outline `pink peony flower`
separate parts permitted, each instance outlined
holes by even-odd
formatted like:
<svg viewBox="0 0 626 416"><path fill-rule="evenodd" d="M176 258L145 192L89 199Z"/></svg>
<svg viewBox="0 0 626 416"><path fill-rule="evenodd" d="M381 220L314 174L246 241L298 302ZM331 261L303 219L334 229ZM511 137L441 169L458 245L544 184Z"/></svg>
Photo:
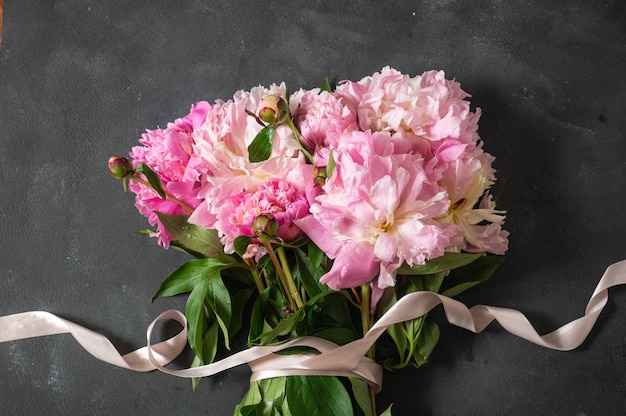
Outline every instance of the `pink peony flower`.
<svg viewBox="0 0 626 416"><path fill-rule="evenodd" d="M316 153L316 164L323 166L328 165L329 149L337 149L338 139L343 134L358 129L355 110L349 106L347 101L341 97L326 91L318 93L308 93L301 96L300 105L294 115L295 123L302 135L301 140L310 150Z"/></svg>
<svg viewBox="0 0 626 416"><path fill-rule="evenodd" d="M438 183L449 193L450 211L439 219L441 223L457 225L463 230L463 238L459 243L459 248L468 251L501 254L507 249L507 233L500 228L504 218L502 211L496 211L492 200L485 194L495 178L491 164L494 158L482 150L478 129L480 109L470 112L469 95L462 90L459 83L445 79L444 71L430 71L412 78L387 66L380 72L356 82L345 82L338 87L337 92L353 102L357 109L360 128L389 132L393 138L402 137L411 143L412 151L424 156L424 163L438 178ZM478 208L480 201L486 201Z"/></svg>
<svg viewBox="0 0 626 416"><path fill-rule="evenodd" d="M383 70L357 82L347 81L338 86L337 93L350 100L357 109L359 126L362 130L385 131L407 138L413 145L414 151L420 153L428 160L436 153L441 145L450 146L451 139L466 146L469 151L479 138L476 132L480 110L475 113L470 111L469 102L464 99L470 96L460 88L460 84L446 79L443 71L430 71L412 78L386 66Z"/></svg>
<svg viewBox="0 0 626 416"><path fill-rule="evenodd" d="M481 151L475 151L476 157L468 155L447 164L447 168L441 172L440 184L447 190L450 201L450 207L447 214L438 219L444 223L457 224L463 231L463 238L459 246L463 251L474 252L489 252L495 254L504 254L508 247L508 232L501 229L505 218L504 211L495 210L495 203L492 198L487 192L493 183L493 171L490 165L494 157Z"/></svg>
<svg viewBox="0 0 626 416"><path fill-rule="evenodd" d="M440 224L434 219L448 212L449 202L445 191L437 185L431 172L426 171L421 155L397 152L388 132L373 133L357 131L340 136L336 157L336 167L331 177L322 188L323 192L311 205L309 215L295 222L333 261L332 269L322 277L321 282L335 289L353 287L372 281L377 276L376 286L381 289L395 285L395 270L405 262L409 264L422 264L428 259L438 257L459 239L460 229L454 224Z"/></svg>
<svg viewBox="0 0 626 416"><path fill-rule="evenodd" d="M191 109L189 114L173 123L169 123L165 129L147 130L139 141L143 146L135 146L130 153L134 166L143 163L147 165L158 174L166 190L192 208L198 205L197 194L199 188L196 183L196 178L187 172L187 167L192 155L194 142L192 133L201 126L207 113L211 107L207 102L198 102ZM151 235L158 238L159 243L167 248L172 238L165 228L158 219L156 212L171 214L190 214L186 210L170 199L163 200L154 190L135 181L131 181L128 188L136 194L135 204L140 213L148 218L150 224L157 227L157 231Z"/></svg>
<svg viewBox="0 0 626 416"><path fill-rule="evenodd" d="M190 163L200 175L201 188L198 194L201 202L190 217L189 222L208 228L213 228L218 216L223 216L222 211L230 206L229 198L242 192L254 192L270 178L280 178L295 185L300 189L305 189L305 181L311 177L312 167L306 161L299 151L300 147L292 132L285 124L277 128L274 137L272 154L267 161L253 163L249 161L247 148L262 128L255 119L247 114L246 110L254 113L265 96L272 94L285 97L286 89L285 84L279 86L273 85L268 89L260 86L254 88L249 92L241 91L235 94L233 100L225 102L217 101L207 116L203 125L194 132L194 154Z"/></svg>
<svg viewBox="0 0 626 416"><path fill-rule="evenodd" d="M279 226L277 236L287 242L293 241L302 234L301 230L295 225L294 221L308 214L309 206L303 190L284 180L276 178L271 178L253 192L242 192L227 198L216 216L215 223L210 226L218 231L227 254L234 253L234 240L239 236L245 236L254 237L252 226L255 218L262 214L271 213L277 221ZM257 260L265 254L265 250L260 243L253 240L253 244L250 244L244 257L255 257Z"/></svg>

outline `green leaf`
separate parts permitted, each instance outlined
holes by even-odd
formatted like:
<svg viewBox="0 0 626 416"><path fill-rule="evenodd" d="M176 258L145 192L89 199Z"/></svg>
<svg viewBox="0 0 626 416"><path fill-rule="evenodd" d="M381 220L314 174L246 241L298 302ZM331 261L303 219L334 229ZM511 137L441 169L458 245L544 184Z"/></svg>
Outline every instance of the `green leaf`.
<svg viewBox="0 0 626 416"><path fill-rule="evenodd" d="M194 252L225 262L233 263L235 262L233 258L224 254L223 247L216 230L207 229L187 222L188 215L173 215L156 212L159 219L166 229L179 244L183 247Z"/></svg>
<svg viewBox="0 0 626 416"><path fill-rule="evenodd" d="M191 292L200 280L214 273L216 269L221 270L226 264L211 258L199 259L189 261L181 266L168 276L162 283L157 292L153 295L152 300L158 297L166 297Z"/></svg>
<svg viewBox="0 0 626 416"><path fill-rule="evenodd" d="M149 235L154 233L158 230L154 229L151 229L147 228L149 229L145 229L134 231L138 234L145 235Z"/></svg>
<svg viewBox="0 0 626 416"><path fill-rule="evenodd" d="M138 165L135 171L143 174L146 178L151 187L156 191L161 198L165 200L166 196L160 177L147 165L142 163Z"/></svg>
<svg viewBox="0 0 626 416"><path fill-rule="evenodd" d="M307 257L301 249L295 249L296 257L296 268L295 273L299 276L300 280L304 286L307 293L311 298L321 293L332 291L327 285L320 284L319 279L323 272L319 267L314 265L310 257Z"/></svg>
<svg viewBox="0 0 626 416"><path fill-rule="evenodd" d="M230 338L229 329L232 313L230 293L228 291L222 280L221 275L218 273L209 277L208 282L209 286L206 297L206 304L214 314L215 317L219 325L224 337L224 342L227 349L230 349Z"/></svg>
<svg viewBox="0 0 626 416"><path fill-rule="evenodd" d="M353 328L353 323L352 318L346 297L340 292L331 291L319 295L311 299L307 304L318 306L323 314L331 318L342 327L347 328Z"/></svg>
<svg viewBox="0 0 626 416"><path fill-rule="evenodd" d="M272 415L289 416L292 414L290 411L285 399L285 393L286 377L277 377L275 378L265 379L252 382L248 391L241 402L235 408L234 416L274 416Z"/></svg>
<svg viewBox="0 0 626 416"><path fill-rule="evenodd" d="M369 394L369 388L368 384L364 381L353 377L348 377L351 384L353 395L358 405L365 415L372 415L372 409L371 402Z"/></svg>
<svg viewBox="0 0 626 416"><path fill-rule="evenodd" d="M394 287L391 287L384 290L382 295L376 307L376 311L375 315L378 319L389 310L397 301L396 291Z"/></svg>
<svg viewBox="0 0 626 416"><path fill-rule="evenodd" d="M250 318L250 328L248 342L249 346L255 345L262 334L277 325L284 317L283 309L285 307L277 290L274 286L269 286L261 293L255 302L253 308ZM265 323L269 320L269 324Z"/></svg>
<svg viewBox="0 0 626 416"><path fill-rule="evenodd" d="M347 328L334 328L323 328L317 331L313 331L310 335L325 339L335 343L339 345L343 345L353 341L358 338L356 333L354 330Z"/></svg>
<svg viewBox="0 0 626 416"><path fill-rule="evenodd" d="M123 189L124 193L128 193L129 189L129 184L131 180L132 179L128 176L122 178Z"/></svg>
<svg viewBox="0 0 626 416"><path fill-rule="evenodd" d="M213 362L217 353L219 336L218 335L218 325L215 321L209 328L203 338L203 349L202 356L195 355L191 365L192 368L201 366ZM201 378L199 377L194 377L192 380L192 388L194 392Z"/></svg>
<svg viewBox="0 0 626 416"><path fill-rule="evenodd" d="M243 312L246 305L255 289L256 288L249 288L240 290L232 296L231 303L231 307L232 311L230 323L229 327L229 331L231 338L239 332L242 326L243 316Z"/></svg>
<svg viewBox="0 0 626 416"><path fill-rule="evenodd" d="M427 314L416 318L389 326L386 331L395 345L398 353L398 357L389 357L384 363L384 367L395 369L404 367L412 363L418 367L424 364L438 341L439 335L438 326L426 320ZM389 290L384 292L379 304L382 309L377 313L382 314L397 302L397 299L407 294L425 290L437 292L445 275L444 271L430 275L404 276L402 280L398 280L395 290Z"/></svg>
<svg viewBox="0 0 626 416"><path fill-rule="evenodd" d="M317 276L317 277L321 277L324 273L323 269L322 264L325 258L325 253L318 247L314 243L309 243L307 247L308 247L308 256L315 270L319 272L313 274Z"/></svg>
<svg viewBox="0 0 626 416"><path fill-rule="evenodd" d="M439 341L440 334L439 329L437 324L431 321L426 321L422 327L419 335L417 339L417 347L414 352L413 357L415 366L418 367L426 363L428 358Z"/></svg>
<svg viewBox="0 0 626 416"><path fill-rule="evenodd" d="M326 416L330 415L339 416L353 416L353 409L351 399L345 387L337 377L325 376L288 376L286 384L286 398L292 413L296 415L319 416Z"/></svg>
<svg viewBox="0 0 626 416"><path fill-rule="evenodd" d="M188 321L189 328L188 335L189 344L196 355L203 357L203 338L207 324L206 323L205 305L210 308L224 335L226 348L229 344L228 326L231 315L230 296L221 278L221 271L224 265L216 261L205 261L210 259L194 260L188 263L204 261L206 264L194 286L187 301L185 314Z"/></svg>
<svg viewBox="0 0 626 416"><path fill-rule="evenodd" d="M209 328L203 338L204 345L203 354L203 360L205 364L213 362L217 354L218 346L219 335L218 330L218 323L213 323Z"/></svg>
<svg viewBox="0 0 626 416"><path fill-rule="evenodd" d="M262 395L259 386L260 381L255 381L251 383L250 382L250 386L246 394L240 403L235 407L234 416L249 416L255 414L257 405L262 402ZM252 413L251 410L255 410Z"/></svg>
<svg viewBox="0 0 626 416"><path fill-rule="evenodd" d="M209 290L209 279L200 279L190 294L186 304L185 315L188 322L188 340L191 348L197 356L202 357L203 347L203 336L206 326L206 322L204 314L204 302Z"/></svg>
<svg viewBox="0 0 626 416"><path fill-rule="evenodd" d="M332 89L329 83L329 81L328 77L325 77L322 82L320 86L320 92L324 91L328 92L332 92Z"/></svg>
<svg viewBox="0 0 626 416"><path fill-rule="evenodd" d="M481 281L475 281L471 282L467 282L458 284L455 286L442 292L442 295L449 297L454 297L464 292L481 283L483 282Z"/></svg>
<svg viewBox="0 0 626 416"><path fill-rule="evenodd" d="M244 268L238 267L231 267L223 270L222 275L232 279L243 283L249 285L255 285L250 271Z"/></svg>
<svg viewBox="0 0 626 416"><path fill-rule="evenodd" d="M437 272L439 273L424 275L402 275L397 279L396 292L397 297L399 298L407 294L419 291L430 291L438 293L439 290L447 273L448 272Z"/></svg>
<svg viewBox="0 0 626 416"><path fill-rule="evenodd" d="M283 319L279 321L277 325L273 327L270 331L262 333L258 338L261 345L268 345L276 341L279 336L286 335L292 332L297 324L304 319L305 315L305 309L301 309L296 312L289 315Z"/></svg>
<svg viewBox="0 0 626 416"><path fill-rule="evenodd" d="M174 249L174 250L188 254L198 259L202 259L207 257L207 256L201 253L199 253L185 247L175 240L171 240L173 241L170 241L170 248Z"/></svg>
<svg viewBox="0 0 626 416"><path fill-rule="evenodd" d="M395 345L399 355L401 361L405 361L404 360L407 354L408 344L407 337L405 333L403 323L398 323L389 326L386 331L392 339Z"/></svg>
<svg viewBox="0 0 626 416"><path fill-rule="evenodd" d="M405 291L400 295L403 296L409 293L413 293L419 291L425 291L424 279L424 275L417 275L415 276L408 276L404 289Z"/></svg>
<svg viewBox="0 0 626 416"><path fill-rule="evenodd" d="M425 276L423 278L423 290L438 293L444 280L446 276L446 272L439 272L434 274Z"/></svg>
<svg viewBox="0 0 626 416"><path fill-rule="evenodd" d="M246 236L239 236L237 237L236 237L233 243L234 247L236 253L242 256L245 254L249 245L252 240L252 237Z"/></svg>
<svg viewBox="0 0 626 416"><path fill-rule="evenodd" d="M391 409L393 405L391 405L379 416L392 416Z"/></svg>
<svg viewBox="0 0 626 416"><path fill-rule="evenodd" d="M332 149L331 149L329 153L328 164L325 170L326 178L331 178L336 166L336 161L335 163L334 155Z"/></svg>
<svg viewBox="0 0 626 416"><path fill-rule="evenodd" d="M280 406L285 397L286 385L288 377L275 377L277 378L266 379L261 385L262 390L263 394L263 400L266 404L266 407L276 407L276 405Z"/></svg>
<svg viewBox="0 0 626 416"><path fill-rule="evenodd" d="M195 355L190 366L191 368L198 367L204 365L204 363L201 357L196 355ZM201 377L193 377L192 379L191 377L192 385L192 391L196 391L198 385L201 380Z"/></svg>
<svg viewBox="0 0 626 416"><path fill-rule="evenodd" d="M267 255L257 262L257 268L262 271L263 276L271 283L269 284L278 287L282 287L278 276L276 272L276 268L268 255Z"/></svg>
<svg viewBox="0 0 626 416"><path fill-rule="evenodd" d="M253 163L267 160L270 157L272 150L275 127L274 125L268 125L259 132L248 147L249 161Z"/></svg>
<svg viewBox="0 0 626 416"><path fill-rule="evenodd" d="M402 323L403 327L404 334L409 345L409 352L415 355L415 350L419 348L419 337L421 333L425 323L426 319L426 315L410 320L406 321ZM410 356L407 356L406 359L410 359Z"/></svg>
<svg viewBox="0 0 626 416"><path fill-rule="evenodd" d="M442 294L449 297L455 296L470 288L488 280L499 266L504 262L505 257L501 256L481 256L475 261L463 267L453 270L444 280L442 287Z"/></svg>
<svg viewBox="0 0 626 416"><path fill-rule="evenodd" d="M397 274L402 275L423 275L443 272L464 266L484 256L481 254L455 253L449 252L445 252L442 256L429 260L423 265L417 265L409 266L405 263L397 270Z"/></svg>
<svg viewBox="0 0 626 416"><path fill-rule="evenodd" d="M289 407L289 404L287 400L283 400L280 410L281 411L280 416L293 416L293 415Z"/></svg>

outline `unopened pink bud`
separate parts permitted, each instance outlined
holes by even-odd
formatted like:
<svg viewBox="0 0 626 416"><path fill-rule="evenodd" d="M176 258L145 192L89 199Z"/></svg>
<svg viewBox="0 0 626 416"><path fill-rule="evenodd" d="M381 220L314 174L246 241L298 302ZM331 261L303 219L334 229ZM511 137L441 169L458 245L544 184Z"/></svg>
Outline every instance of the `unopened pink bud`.
<svg viewBox="0 0 626 416"><path fill-rule="evenodd" d="M313 171L313 180L314 184L320 186L324 186L326 182L327 179L326 174L326 168L324 167L315 167Z"/></svg>
<svg viewBox="0 0 626 416"><path fill-rule="evenodd" d="M112 176L116 178L123 178L133 173L133 167L132 163L128 158L117 156L113 156L109 158L108 164L109 170Z"/></svg>
<svg viewBox="0 0 626 416"><path fill-rule="evenodd" d="M277 219L270 213L262 213L253 220L252 229L256 235L263 234L267 235L271 237L276 236L278 232L279 228L279 224Z"/></svg>
<svg viewBox="0 0 626 416"><path fill-rule="evenodd" d="M289 116L289 109L287 103L279 95L271 94L261 100L259 104L257 113L260 119L267 123L274 124L283 123Z"/></svg>

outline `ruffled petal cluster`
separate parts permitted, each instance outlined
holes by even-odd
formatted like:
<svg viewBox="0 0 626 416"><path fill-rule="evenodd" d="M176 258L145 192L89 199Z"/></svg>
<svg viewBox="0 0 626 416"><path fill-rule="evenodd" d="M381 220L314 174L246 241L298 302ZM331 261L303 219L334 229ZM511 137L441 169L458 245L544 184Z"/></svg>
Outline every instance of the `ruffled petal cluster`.
<svg viewBox="0 0 626 416"><path fill-rule="evenodd" d="M497 210L489 190L495 180L492 156L485 152L478 133L479 109L472 110L466 93L456 81L446 79L443 71L431 71L412 77L386 66L380 71L357 81L343 81L333 92L301 89L287 98L287 87L283 84L237 92L231 100L196 104L188 115L162 129L147 132L131 153L135 164L146 163L160 176L167 191L191 209L189 223L217 230L227 254L234 252L234 241L239 235L253 237L252 223L259 214L272 214L279 222L278 238L288 242L306 236L326 254L332 264L321 280L333 288L350 288L371 282L377 293L395 284L396 272L401 265L422 264L449 251L503 254L508 248L508 233L502 229L505 212ZM137 208L159 228L156 235L165 247L171 238L158 222L155 211L175 214L188 212L170 199L162 200L150 188L131 182L131 190L136 193ZM248 147L263 128L262 121L250 114L257 114L261 104L278 118L262 118L276 123L270 157L260 162L249 161ZM264 247L254 240L243 257L258 259L265 254Z"/></svg>
<svg viewBox="0 0 626 416"><path fill-rule="evenodd" d="M130 153L135 166L143 163L151 167L160 178L166 190L191 208L195 208L200 202L197 198L199 188L194 177L190 174L188 168L194 152L194 140L191 134L203 124L207 114L212 107L206 102L197 102L191 109L189 114L167 125L166 129L147 130L139 141L144 146L135 146ZM170 199L163 199L151 188L132 180L129 185L129 189L136 194L135 204L139 212L148 218L150 224L157 227L156 232L152 234L165 248L173 239L158 218L156 212L168 214L189 214L184 208Z"/></svg>
<svg viewBox="0 0 626 416"><path fill-rule="evenodd" d="M316 153L316 163L325 166L328 162L329 152L326 150L336 148L339 142L339 138L345 133L358 129L356 115L346 100L339 96L326 91L316 93L305 93L302 97L299 105L294 115L295 122L302 136L301 139L305 145Z"/></svg>
<svg viewBox="0 0 626 416"><path fill-rule="evenodd" d="M221 241L227 254L235 253L234 240L240 236L254 237L253 224L255 219L262 214L271 214L276 220L279 226L277 236L285 241L292 241L298 238L302 232L295 224L295 220L306 216L310 208L303 189L299 189L291 183L278 178L273 178L268 180L253 192L242 192L226 199L216 215L216 221L212 224L222 237ZM266 251L259 241L252 241L243 257L248 258L254 257L257 261Z"/></svg>
<svg viewBox="0 0 626 416"><path fill-rule="evenodd" d="M382 71L356 82L346 81L337 88L337 94L351 101L357 113L360 129L387 132L395 139L403 139L411 143L411 152L422 155L426 164L438 177L438 183L446 190L450 204L449 212L439 218L439 222L457 225L463 229L463 237L458 248L472 252L489 252L502 255L508 247L508 233L500 227L504 221L504 211L496 211L494 202L485 196L495 179L495 172L491 165L494 158L483 150L478 131L480 108L473 112L467 99L470 95L463 91L458 82L446 79L444 71L428 71L419 76L411 77L386 66Z"/></svg>
<svg viewBox="0 0 626 416"><path fill-rule="evenodd" d="M428 259L440 256L449 248L459 234L458 227L439 223L436 219L448 212L449 204L445 190L438 185L432 172L427 171L422 155L397 151L387 132L372 132L368 130L349 133L341 136L336 151L336 166L332 175L322 188L322 192L310 206L311 215L295 222L334 261L331 269L321 280L333 288L355 287L371 281L377 276L378 288L393 286L396 269L402 264L422 264ZM354 267L354 261L360 262L360 267Z"/></svg>
<svg viewBox="0 0 626 416"><path fill-rule="evenodd" d="M255 113L260 102L267 95L274 94L285 97L286 87L282 83L280 86L274 85L267 89L261 86L253 88L250 92L240 91L228 102L219 101L214 104L203 125L194 131L194 152L193 163L199 173L200 189L198 193L199 204L189 219L190 223L213 229L217 229L227 244L227 249L232 253L233 230L241 225L232 215L233 201L253 194L272 179L280 179L303 195L306 191L307 182L312 176L312 166L307 164L299 149L299 145L291 130L285 125L278 126L273 137L273 146L271 156L267 160L260 162L250 162L247 148L263 127L247 113ZM229 219L234 222L229 225L225 224ZM257 215L264 211L260 207Z"/></svg>

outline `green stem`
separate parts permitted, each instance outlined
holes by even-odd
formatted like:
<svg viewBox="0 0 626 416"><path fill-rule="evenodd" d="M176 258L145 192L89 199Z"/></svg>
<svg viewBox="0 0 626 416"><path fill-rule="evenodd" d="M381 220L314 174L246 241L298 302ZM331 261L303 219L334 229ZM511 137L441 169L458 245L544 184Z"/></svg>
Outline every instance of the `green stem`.
<svg viewBox="0 0 626 416"><path fill-rule="evenodd" d="M371 326L370 302L371 294L371 288L370 283L361 284L361 316L363 335L366 335ZM375 393L372 387L368 385L368 390L372 411L372 415L376 416L376 408ZM373 360L375 357L374 345L367 351L367 356Z"/></svg>
<svg viewBox="0 0 626 416"><path fill-rule="evenodd" d="M280 281L291 308L294 312L298 310L298 308L291 294L290 288L287 283L280 263L270 243L263 238L260 238L262 243L267 250L269 256L275 268Z"/></svg>
<svg viewBox="0 0 626 416"><path fill-rule="evenodd" d="M293 122L293 119L290 118L286 123L291 130L300 146L302 152L309 163L313 164L314 162L312 154L308 151L304 145L301 140L301 135L300 133Z"/></svg>
<svg viewBox="0 0 626 416"><path fill-rule="evenodd" d="M361 286L361 306L360 310L361 314L361 318L363 335L366 335L370 328L370 304L371 290L370 283L366 283ZM368 351L368 357L370 354Z"/></svg>
<svg viewBox="0 0 626 416"><path fill-rule="evenodd" d="M262 279L261 278L259 273L255 266L254 262L252 260L248 258L244 258L243 260L249 267L250 265L250 271L252 275L255 284L260 294L264 291L266 287Z"/></svg>
<svg viewBox="0 0 626 416"><path fill-rule="evenodd" d="M251 272L256 286L260 295L265 289L265 287L261 278L259 274L258 270L254 269Z"/></svg>
<svg viewBox="0 0 626 416"><path fill-rule="evenodd" d="M351 288L351 291L354 297L356 302L360 305L361 301L361 298L356 289L357 288L353 288L355 287Z"/></svg>
<svg viewBox="0 0 626 416"><path fill-rule="evenodd" d="M403 361L399 364L392 366L393 369L401 369L407 367L410 363L414 353L416 344L414 340L408 339L410 345L409 346L409 350L406 356Z"/></svg>
<svg viewBox="0 0 626 416"><path fill-rule="evenodd" d="M279 246L276 251L277 251L287 282L290 291L299 310L301 308L305 305L304 304L301 298L297 289L293 278L291 274L288 261L285 252L284 247Z"/></svg>
<svg viewBox="0 0 626 416"><path fill-rule="evenodd" d="M165 191L166 196L174 202L190 213L191 213L195 210L182 201L177 198L167 191ZM152 187L148 182L137 176L133 175L128 177L129 179L134 180L142 184L143 185L152 189Z"/></svg>

